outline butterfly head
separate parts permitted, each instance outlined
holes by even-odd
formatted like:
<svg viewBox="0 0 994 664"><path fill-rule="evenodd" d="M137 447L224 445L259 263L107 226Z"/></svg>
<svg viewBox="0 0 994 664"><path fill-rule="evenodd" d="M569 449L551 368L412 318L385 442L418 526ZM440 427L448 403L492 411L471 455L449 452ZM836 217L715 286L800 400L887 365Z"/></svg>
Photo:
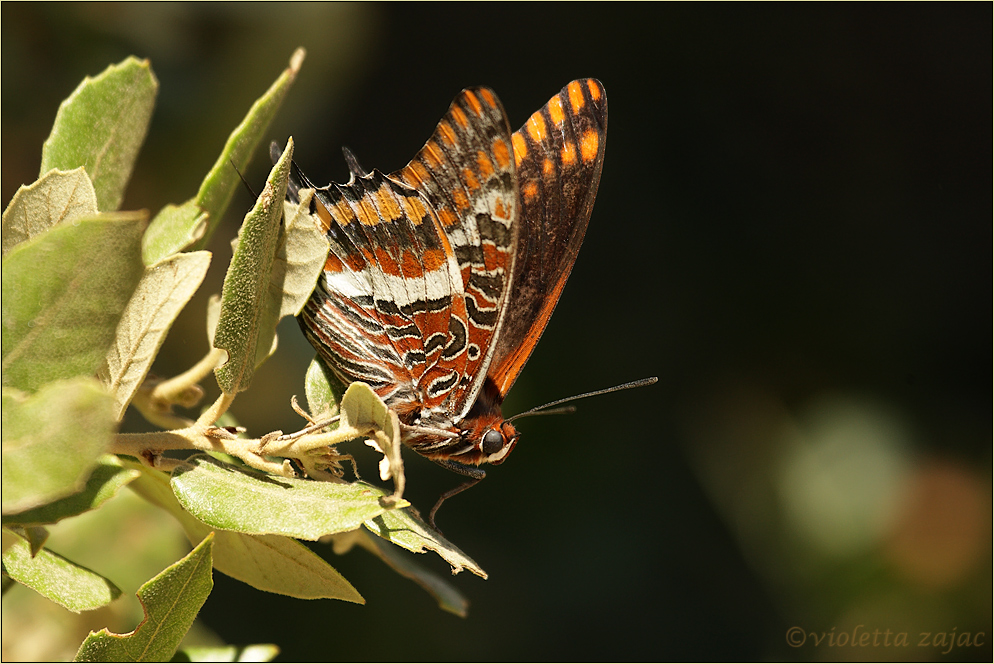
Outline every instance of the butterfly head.
<svg viewBox="0 0 994 664"><path fill-rule="evenodd" d="M501 464L514 448L520 436L513 424L504 420L499 414L477 417L463 422L460 437L464 446L458 453L448 455L449 459L463 465L479 466L486 463L496 465Z"/></svg>
<svg viewBox="0 0 994 664"><path fill-rule="evenodd" d="M498 425L490 427L484 432L478 444L479 449L483 456L483 461L495 465L501 464L514 448L520 435L513 425L506 421L501 421Z"/></svg>

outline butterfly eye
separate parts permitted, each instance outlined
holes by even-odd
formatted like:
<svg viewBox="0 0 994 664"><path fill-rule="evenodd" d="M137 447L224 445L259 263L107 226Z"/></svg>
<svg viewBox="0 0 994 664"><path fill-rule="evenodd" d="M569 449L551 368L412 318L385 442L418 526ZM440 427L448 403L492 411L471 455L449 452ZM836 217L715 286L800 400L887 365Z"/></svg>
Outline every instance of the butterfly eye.
<svg viewBox="0 0 994 664"><path fill-rule="evenodd" d="M494 429L489 429L483 437L482 446L482 450L484 454L489 456L501 450L504 444L504 437L500 432Z"/></svg>

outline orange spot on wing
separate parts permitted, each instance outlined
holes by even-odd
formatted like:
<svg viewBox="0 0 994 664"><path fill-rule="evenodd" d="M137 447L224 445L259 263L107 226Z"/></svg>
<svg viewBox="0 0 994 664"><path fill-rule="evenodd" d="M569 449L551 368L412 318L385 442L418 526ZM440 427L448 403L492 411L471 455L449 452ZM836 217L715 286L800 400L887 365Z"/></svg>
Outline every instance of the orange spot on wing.
<svg viewBox="0 0 994 664"><path fill-rule="evenodd" d="M581 140L580 147L581 155L584 162L592 162L596 157L598 152L599 142L598 134L592 130L588 130L583 136Z"/></svg>
<svg viewBox="0 0 994 664"><path fill-rule="evenodd" d="M396 178L402 182L412 187L416 187L418 183L416 173L414 169L416 162L408 165L396 173Z"/></svg>
<svg viewBox="0 0 994 664"><path fill-rule="evenodd" d="M494 244L487 242L482 245L485 268L489 271L491 271L504 266L505 260L505 253L498 250L498 248Z"/></svg>
<svg viewBox="0 0 994 664"><path fill-rule="evenodd" d="M496 197L494 204L494 215L499 218L504 219L509 219L509 213L505 207L503 197Z"/></svg>
<svg viewBox="0 0 994 664"><path fill-rule="evenodd" d="M456 146L457 138L455 133L451 126L447 122L443 121L438 124L438 132L444 141L451 146Z"/></svg>
<svg viewBox="0 0 994 664"><path fill-rule="evenodd" d="M526 199L533 199L538 193L538 185L534 182L527 182L521 189L522 193Z"/></svg>
<svg viewBox="0 0 994 664"><path fill-rule="evenodd" d="M497 106L497 101L491 90L487 88L481 88L480 91L480 95L489 106L493 108Z"/></svg>
<svg viewBox="0 0 994 664"><path fill-rule="evenodd" d="M429 181L431 179L431 175L425 165L419 161L415 161L410 166L410 174L411 180L407 182L413 187L417 188L425 182Z"/></svg>
<svg viewBox="0 0 994 664"><path fill-rule="evenodd" d="M476 190L481 186L476 176L470 169L467 168L462 171L461 175L463 182L468 190L472 192Z"/></svg>
<svg viewBox="0 0 994 664"><path fill-rule="evenodd" d="M572 143L568 141L564 143L561 153L561 157L562 163L566 166L572 165L576 160L576 151L575 147Z"/></svg>
<svg viewBox="0 0 994 664"><path fill-rule="evenodd" d="M512 137L513 151L514 149L515 164L520 165L521 161L526 158L528 152L526 143L523 137L520 133L516 132Z"/></svg>
<svg viewBox="0 0 994 664"><path fill-rule="evenodd" d="M400 267L391 255L385 250L382 248L378 247L374 250L376 259L384 273L394 276L401 276L401 271Z"/></svg>
<svg viewBox="0 0 994 664"><path fill-rule="evenodd" d="M457 124L464 128L464 129L468 127L468 120L465 114L462 110L458 105L454 105L451 110L452 117L453 117Z"/></svg>
<svg viewBox="0 0 994 664"><path fill-rule="evenodd" d="M344 269L344 265L338 257L331 253L329 253L324 266L324 272L341 273Z"/></svg>
<svg viewBox="0 0 994 664"><path fill-rule="evenodd" d="M446 256L445 252L439 249L428 249L421 255L421 262L426 271L436 271L446 263Z"/></svg>
<svg viewBox="0 0 994 664"><path fill-rule="evenodd" d="M551 176L554 171L554 165L551 159L547 158L543 160L543 174L546 176Z"/></svg>
<svg viewBox="0 0 994 664"><path fill-rule="evenodd" d="M498 138L493 141L492 146L492 152L499 168L502 170L507 170L510 166L510 154L506 143L502 139Z"/></svg>
<svg viewBox="0 0 994 664"><path fill-rule="evenodd" d="M345 262L351 271L356 272L362 272L367 268L367 264L361 254L355 253L347 255Z"/></svg>
<svg viewBox="0 0 994 664"><path fill-rule="evenodd" d="M568 93L570 101L574 114L578 114L585 104L585 100L583 96L582 88L579 81L573 81L568 86Z"/></svg>
<svg viewBox="0 0 994 664"><path fill-rule="evenodd" d="M375 193L377 205L379 209L379 213L383 219L390 221L396 221L402 217L402 213L399 204L387 185L383 184Z"/></svg>
<svg viewBox="0 0 994 664"><path fill-rule="evenodd" d="M548 107L550 118L554 124L558 126L562 124L565 117L561 98L557 95L550 100Z"/></svg>
<svg viewBox="0 0 994 664"><path fill-rule="evenodd" d="M471 108L474 113L478 116L482 114L482 106L479 100L472 92L467 90L463 92L463 96Z"/></svg>
<svg viewBox="0 0 994 664"><path fill-rule="evenodd" d="M529 119L526 124L526 129L530 137L537 143L542 142L548 136L545 121L540 112L535 112Z"/></svg>
<svg viewBox="0 0 994 664"><path fill-rule="evenodd" d="M343 197L342 199L335 203L335 212L333 214L340 225L346 225L357 220L354 212Z"/></svg>
<svg viewBox="0 0 994 664"><path fill-rule="evenodd" d="M374 226L381 222L378 214L368 198L361 198L356 204L355 210L357 219L361 224L369 226Z"/></svg>
<svg viewBox="0 0 994 664"><path fill-rule="evenodd" d="M403 196L401 199L407 217L413 224L420 225L427 213L426 209L418 197L414 196Z"/></svg>
<svg viewBox="0 0 994 664"><path fill-rule="evenodd" d="M587 84L591 97L595 102L600 100L602 92L600 87L597 82L593 79L588 79Z"/></svg>
<svg viewBox="0 0 994 664"><path fill-rule="evenodd" d="M442 162L442 154L438 145L434 141L429 141L422 150L422 155L430 168L437 168L441 166Z"/></svg>
<svg viewBox="0 0 994 664"><path fill-rule="evenodd" d="M441 208L437 211L437 215L441 224L445 227L449 227L458 223L460 218L450 209L446 207L447 208Z"/></svg>
<svg viewBox="0 0 994 664"><path fill-rule="evenodd" d="M405 278L419 278L423 276L422 264L414 253L410 251L403 251L400 267L402 273Z"/></svg>
<svg viewBox="0 0 994 664"><path fill-rule="evenodd" d="M320 225L325 234L329 231L331 226L332 216L330 212L324 204L319 201L315 201L315 208L320 221Z"/></svg>
<svg viewBox="0 0 994 664"><path fill-rule="evenodd" d="M489 179L494 173L494 168L492 163L486 153L482 150L477 152L477 167L484 180Z"/></svg>
<svg viewBox="0 0 994 664"><path fill-rule="evenodd" d="M452 199L458 211L462 211L469 208L469 202L465 193L462 190L456 189L452 192Z"/></svg>

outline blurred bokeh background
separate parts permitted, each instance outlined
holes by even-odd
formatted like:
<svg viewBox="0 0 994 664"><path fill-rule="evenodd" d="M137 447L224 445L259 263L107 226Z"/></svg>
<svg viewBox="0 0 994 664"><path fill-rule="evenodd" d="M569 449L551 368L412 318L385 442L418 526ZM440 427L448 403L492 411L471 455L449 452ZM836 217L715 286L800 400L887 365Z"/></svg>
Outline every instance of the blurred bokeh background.
<svg viewBox="0 0 994 664"><path fill-rule="evenodd" d="M610 103L607 157L587 240L550 326L505 406L508 415L559 397L658 374L657 386L582 402L576 415L524 420L522 440L510 460L439 513L444 533L490 572L487 582L464 573L453 581L473 602L466 620L440 611L428 595L360 549L339 557L315 545L367 598L366 606L268 596L217 573L199 633L233 643L276 642L287 660L992 660L991 342L992 80L990 3L862 5L319 4L265 3L121 4L2 3L2 200L39 175L40 150L60 102L82 79L131 54L149 58L161 85L157 109L123 207L152 209L189 199L250 104L276 78L297 45L308 49L303 69L272 130L273 140L295 137L295 159L316 183L348 178L340 147L347 144L367 168L397 169L415 154L460 88L484 83L497 91L515 128L571 79L592 76L605 83ZM81 519L53 530L52 548L114 579L127 594L187 549L170 519L126 494L98 525ZM81 620L16 588L3 599L3 659L70 657L88 627L134 628L135 598ZM313 353L292 321L283 322L279 350L234 405L234 414L255 434L301 426L288 404ZM154 372L175 375L207 351L202 317L207 295L219 291L237 224L252 200L243 192L211 244L216 260L205 286L173 330ZM408 456L408 498L424 509L460 479ZM245 178L260 187L268 166L262 149ZM448 565L428 554L421 561L445 575Z"/></svg>

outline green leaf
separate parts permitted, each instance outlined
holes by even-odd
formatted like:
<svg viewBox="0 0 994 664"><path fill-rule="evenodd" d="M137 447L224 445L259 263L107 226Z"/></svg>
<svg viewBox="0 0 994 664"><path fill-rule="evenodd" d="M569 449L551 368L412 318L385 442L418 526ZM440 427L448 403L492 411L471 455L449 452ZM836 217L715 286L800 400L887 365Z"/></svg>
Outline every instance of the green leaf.
<svg viewBox="0 0 994 664"><path fill-rule="evenodd" d="M485 579L487 575L472 559L426 524L409 508L388 511L363 525L374 534L415 553L423 553L426 549L435 551L452 566L453 575L465 569Z"/></svg>
<svg viewBox="0 0 994 664"><path fill-rule="evenodd" d="M70 224L62 224L15 247L2 262L2 384L31 392L53 380L93 374L101 364L113 340L119 320L143 273L140 255L140 238L146 222L144 213L112 213L77 220Z"/></svg>
<svg viewBox="0 0 994 664"><path fill-rule="evenodd" d="M121 416L148 372L171 326L183 308L199 287L210 266L211 252L201 251L174 255L147 269L127 305L118 325L114 342L97 373L115 396L117 420Z"/></svg>
<svg viewBox="0 0 994 664"><path fill-rule="evenodd" d="M245 218L240 231L240 240L226 275L222 292L221 312L214 341L214 347L228 351L228 361L215 371L219 385L226 394L234 394L248 388L256 366L268 353L275 335L278 314L269 303L269 286L280 233L280 221L290 170L293 145L291 140L281 158L273 168L258 201Z"/></svg>
<svg viewBox="0 0 994 664"><path fill-rule="evenodd" d="M214 565L218 570L259 590L304 599L336 599L363 604L364 600L351 584L326 562L301 543L289 538L275 535L253 535L218 530L215 534ZM198 541L213 529L184 510L170 488L168 475L151 470L133 462L125 461L126 465L141 470L142 475L129 486L140 495L169 512L178 520L191 542Z"/></svg>
<svg viewBox="0 0 994 664"><path fill-rule="evenodd" d="M21 541L6 551L3 556L3 566L11 578L75 613L96 609L109 603L122 593L111 581L46 549L42 549L33 558L28 543Z"/></svg>
<svg viewBox="0 0 994 664"><path fill-rule="evenodd" d="M95 215L98 211L95 191L84 169L82 167L69 171L51 170L31 185L19 188L2 216L2 250L4 257L14 247L60 223L70 223L83 217Z"/></svg>
<svg viewBox="0 0 994 664"><path fill-rule="evenodd" d="M213 588L211 556L213 537L209 534L191 553L143 585L136 593L145 611L145 618L133 632L124 635L111 633L106 628L91 634L83 641L74 661L160 662L170 660Z"/></svg>
<svg viewBox="0 0 994 664"><path fill-rule="evenodd" d="M25 526L53 524L65 518L71 517L96 508L117 494L118 490L141 474L136 470L125 468L117 458L111 455L106 455L100 458L97 466L89 476L82 491L39 507L8 516L3 517L3 526L18 525Z"/></svg>
<svg viewBox="0 0 994 664"><path fill-rule="evenodd" d="M331 371L320 357L316 355L308 367L305 377L305 393L310 416L316 421L332 417L338 413L338 407L346 388L338 378Z"/></svg>
<svg viewBox="0 0 994 664"><path fill-rule="evenodd" d="M43 146L40 174L44 174L53 169L70 170L83 166L92 181L100 211L113 211L119 207L137 155L146 135L159 85L148 62L129 57L118 65L112 65L94 78L87 77L60 106L51 133Z"/></svg>
<svg viewBox="0 0 994 664"><path fill-rule="evenodd" d="M50 534L46 528L39 526L27 525L29 526L11 525L4 525L4 533L10 532L14 534L23 541L27 542L31 556L34 557L41 551L48 539Z"/></svg>
<svg viewBox="0 0 994 664"><path fill-rule="evenodd" d="M231 645L219 646L190 647L181 649L172 661L207 662L270 662L280 654L280 648L274 644L253 644L244 646L237 646Z"/></svg>
<svg viewBox="0 0 994 664"><path fill-rule="evenodd" d="M109 445L115 426L112 398L94 378L81 378L47 384L35 395L28 397L9 389L3 389L2 402L2 511L6 516L37 507L82 490L99 457Z"/></svg>
<svg viewBox="0 0 994 664"><path fill-rule="evenodd" d="M195 199L196 205L207 213L208 228L196 247L204 249L224 215L235 189L241 186L240 172L245 172L252 155L267 132L270 124L300 69L305 54L303 49L297 49L292 56L288 67L263 96L255 102L244 119L232 133L217 161L203 181Z"/></svg>
<svg viewBox="0 0 994 664"><path fill-rule="evenodd" d="M153 265L159 261L187 248L203 236L207 226L207 213L196 204L192 198L181 206L167 205L153 219L142 240L142 252L143 260L146 265Z"/></svg>
<svg viewBox="0 0 994 664"><path fill-rule="evenodd" d="M216 528L256 534L275 534L314 541L325 535L357 529L366 521L386 511L379 501L386 494L379 488L362 483L333 483L266 476L224 464L209 456L199 456L189 460L191 466L181 466L174 471L171 483L173 490L183 507L200 520Z"/></svg>
<svg viewBox="0 0 994 664"><path fill-rule="evenodd" d="M330 245L325 235L315 223L309 212L314 190L306 189L301 191L299 204L284 203L284 225L283 238L274 262L270 287L270 299L278 304L278 318L298 315L309 299L322 272L330 250Z"/></svg>
<svg viewBox="0 0 994 664"><path fill-rule="evenodd" d="M371 536L364 528L355 532L356 541L364 548L380 558L396 572L418 584L436 599L441 609L465 618L468 614L469 601L459 590L444 578L420 565L408 554L403 554L399 548L380 538ZM338 538L346 539L352 533L335 537L335 552L340 554Z"/></svg>
<svg viewBox="0 0 994 664"><path fill-rule="evenodd" d="M385 455L379 464L380 476L383 481L394 477L395 489L393 497L399 499L402 495L405 482L403 464L401 453L400 423L397 414L388 409L383 401L367 383L353 382L348 388L342 398L340 408L342 416L340 428L354 427L360 430L375 426L373 438L367 439L366 443Z"/></svg>

